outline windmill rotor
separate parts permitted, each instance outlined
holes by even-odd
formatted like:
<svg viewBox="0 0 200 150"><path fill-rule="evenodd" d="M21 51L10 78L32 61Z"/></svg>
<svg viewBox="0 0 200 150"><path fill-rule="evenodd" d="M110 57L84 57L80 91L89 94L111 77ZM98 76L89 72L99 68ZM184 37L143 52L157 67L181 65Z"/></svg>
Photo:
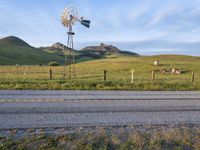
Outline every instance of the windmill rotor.
<svg viewBox="0 0 200 150"><path fill-rule="evenodd" d="M62 15L61 16L61 20L62 24L66 27L69 27L73 25L77 22L79 22L84 26L88 28L90 27L90 22L92 21L88 20L85 20L84 17L79 17L78 12L74 7L70 6L69 6L65 8Z"/></svg>
<svg viewBox="0 0 200 150"><path fill-rule="evenodd" d="M61 16L61 21L64 26L67 27L74 25L76 21L77 23L78 19L78 11L74 8L75 7L69 6L65 8L62 15Z"/></svg>

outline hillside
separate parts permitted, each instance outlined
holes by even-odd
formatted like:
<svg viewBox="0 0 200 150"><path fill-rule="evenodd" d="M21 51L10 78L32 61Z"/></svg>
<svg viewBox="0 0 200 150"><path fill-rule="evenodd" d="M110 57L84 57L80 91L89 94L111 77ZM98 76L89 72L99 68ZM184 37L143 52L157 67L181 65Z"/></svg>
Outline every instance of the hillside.
<svg viewBox="0 0 200 150"><path fill-rule="evenodd" d="M22 40L16 37L12 36L11 36L1 39L0 40L0 65L13 65L17 64L26 65L37 65L41 64L45 65L49 62L52 61L56 61L60 63L63 63L64 60L63 57L62 57L52 54L42 51L40 49L30 46L29 44Z"/></svg>
<svg viewBox="0 0 200 150"><path fill-rule="evenodd" d="M39 48L46 52L55 54L60 56L64 56L69 54L69 52L70 48L65 45L61 43L58 42L52 45L53 46L45 47L41 47ZM72 54L78 55L80 53L78 51L74 50L72 50Z"/></svg>
<svg viewBox="0 0 200 150"><path fill-rule="evenodd" d="M103 52L118 53L120 53L121 49L120 51L118 48L111 45L107 45L102 43L98 46L89 46L85 48L81 49L84 51L88 51Z"/></svg>
<svg viewBox="0 0 200 150"><path fill-rule="evenodd" d="M133 52L120 50L120 49L112 45L109 45L101 43L99 46L89 46L82 49L81 52L89 55L95 55L93 56L101 58L111 55L125 55L138 56L138 54Z"/></svg>
<svg viewBox="0 0 200 150"><path fill-rule="evenodd" d="M47 47L40 47L41 50L45 52L46 52L59 56L64 57L68 55L69 55L70 51L70 49L70 48L65 45L61 43L58 42L56 43L51 46ZM92 56L93 55L88 55L87 53L83 52L83 53L79 51L75 50L73 50L71 51L75 56L76 62L80 62L92 60L93 60L97 58Z"/></svg>
<svg viewBox="0 0 200 150"><path fill-rule="evenodd" d="M58 42L48 47L44 47L36 48L31 46L26 42L19 38L14 36L11 36L0 39L0 65L13 65L17 64L26 65L41 65L39 64L45 65L49 62L52 61L56 61L60 63L62 65L64 61L64 57L68 55L70 51L68 47L63 44ZM91 60L107 58L113 57L132 56L138 56L138 54L132 52L124 51L121 50L116 47L111 45L102 44L99 46L89 46L79 51L75 50L72 50L72 54L76 55L75 56L76 62L90 61Z"/></svg>
<svg viewBox="0 0 200 150"><path fill-rule="evenodd" d="M102 43L100 46L89 46L82 49L80 51L74 50L71 52L76 56L76 60L79 62L85 61L88 60L100 59L114 56L115 57L120 57L125 55L132 56L138 56L138 54L131 52L127 51L123 51L114 46L110 45L107 45ZM48 47L41 47L42 50L47 52L55 54L60 56L64 56L69 54L69 50L70 50L68 47L61 43L58 42Z"/></svg>
<svg viewBox="0 0 200 150"><path fill-rule="evenodd" d="M0 44L8 45L19 46L24 46L31 47L29 44L17 37L13 36L8 36L10 37L7 37L0 39Z"/></svg>
<svg viewBox="0 0 200 150"><path fill-rule="evenodd" d="M99 48L99 52L96 52L91 49L87 50L84 49L80 51L74 50L72 50L72 54L74 54L76 58L76 61L81 62L83 60L90 60L103 58L104 54L100 52L102 50L100 49ZM65 45L61 43L58 42L52 45L53 46L45 47L41 47L39 48L46 52L54 54L60 56L65 56L69 55L70 51L70 48Z"/></svg>

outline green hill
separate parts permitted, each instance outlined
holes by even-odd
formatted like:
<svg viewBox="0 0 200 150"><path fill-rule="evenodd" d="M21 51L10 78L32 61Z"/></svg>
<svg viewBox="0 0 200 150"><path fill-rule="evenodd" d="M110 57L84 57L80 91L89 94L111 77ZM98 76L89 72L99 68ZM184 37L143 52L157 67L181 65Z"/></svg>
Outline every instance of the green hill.
<svg viewBox="0 0 200 150"><path fill-rule="evenodd" d="M43 47L37 48L30 46L29 44L15 36L9 36L0 40L0 65L13 65L17 64L24 65L46 65L51 61L55 61L61 64L63 64L64 60L64 57L68 55L70 50L68 47L61 43L56 43L51 46L47 47ZM138 56L138 54L131 52L123 51L111 45L102 44L99 46L89 46L79 51L73 49L71 53L75 55L75 59L77 63L87 61L99 59L112 58L120 57L125 56Z"/></svg>
<svg viewBox="0 0 200 150"><path fill-rule="evenodd" d="M0 39L0 44L10 45L17 46L25 46L30 47L30 45L24 41L18 38L19 37L12 36L8 36L10 37L6 37L2 39Z"/></svg>
<svg viewBox="0 0 200 150"><path fill-rule="evenodd" d="M92 60L108 58L113 58L125 56L140 56L136 53L127 51L123 51L114 46L110 45L108 45L101 43L100 46L89 46L84 48L79 51L75 50L72 50L72 54L74 54L76 59L76 62L80 62ZM42 50L46 52L52 53L59 56L65 56L69 54L69 50L70 50L68 47L61 43L58 42L48 47L41 47Z"/></svg>
<svg viewBox="0 0 200 150"><path fill-rule="evenodd" d="M46 52L59 56L64 57L68 55L69 55L70 51L70 48L61 43L58 42L52 45L53 46L45 47L40 47L41 50L45 52ZM71 50L71 53L74 54L76 61L77 62L89 61L90 60L96 59L96 58L84 52L85 53L81 53L80 51L75 50Z"/></svg>
<svg viewBox="0 0 200 150"><path fill-rule="evenodd" d="M56 61L60 63L63 63L64 59L63 57L48 53L48 52L41 51L40 49L30 46L29 44L22 40L16 37L12 36L11 36L1 39L0 40L0 65L13 65L17 64L24 65L37 65L41 64L45 65L49 62L52 61Z"/></svg>

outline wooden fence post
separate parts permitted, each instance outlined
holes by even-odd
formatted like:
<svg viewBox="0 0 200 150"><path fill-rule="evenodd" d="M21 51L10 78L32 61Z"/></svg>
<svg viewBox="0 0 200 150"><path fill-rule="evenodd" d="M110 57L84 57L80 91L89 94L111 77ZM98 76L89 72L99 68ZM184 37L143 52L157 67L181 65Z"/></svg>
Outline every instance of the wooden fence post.
<svg viewBox="0 0 200 150"><path fill-rule="evenodd" d="M152 79L154 82L155 78L155 71L153 69L152 74Z"/></svg>
<svg viewBox="0 0 200 150"><path fill-rule="evenodd" d="M51 68L49 72L50 78L52 81L52 70Z"/></svg>
<svg viewBox="0 0 200 150"><path fill-rule="evenodd" d="M19 65L17 63L16 66L17 74L19 74Z"/></svg>
<svg viewBox="0 0 200 150"><path fill-rule="evenodd" d="M191 81L192 82L194 82L195 77L194 72L192 72Z"/></svg>
<svg viewBox="0 0 200 150"><path fill-rule="evenodd" d="M131 83L135 82L134 81L134 74L135 70L131 69Z"/></svg>
<svg viewBox="0 0 200 150"><path fill-rule="evenodd" d="M108 80L107 79L107 70L104 70L104 81Z"/></svg>

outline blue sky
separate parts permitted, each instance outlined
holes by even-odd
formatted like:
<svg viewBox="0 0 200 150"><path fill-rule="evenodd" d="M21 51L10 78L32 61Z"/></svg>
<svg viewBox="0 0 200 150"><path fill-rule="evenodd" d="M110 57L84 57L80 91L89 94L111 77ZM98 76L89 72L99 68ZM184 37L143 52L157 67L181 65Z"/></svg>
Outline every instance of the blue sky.
<svg viewBox="0 0 200 150"><path fill-rule="evenodd" d="M72 5L78 9L80 16L84 16L92 21L91 28L89 29L85 28L79 24L75 24L74 31L76 32L75 39L75 48L79 49L85 46L98 44L102 42L115 45L122 49L137 52L145 55L170 53L171 54L179 54L200 55L200 0L109 0L46 0L0 0L0 38L11 35L17 36L28 42L30 44L37 47L51 45L56 42L66 43L67 39L66 30L60 22L60 16L64 8L68 5Z"/></svg>

